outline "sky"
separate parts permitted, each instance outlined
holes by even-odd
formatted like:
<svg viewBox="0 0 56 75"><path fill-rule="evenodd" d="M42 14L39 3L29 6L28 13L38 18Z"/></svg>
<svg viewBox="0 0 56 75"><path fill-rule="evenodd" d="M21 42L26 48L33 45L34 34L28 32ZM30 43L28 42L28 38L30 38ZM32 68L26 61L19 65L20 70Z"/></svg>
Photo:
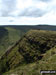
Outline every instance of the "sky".
<svg viewBox="0 0 56 75"><path fill-rule="evenodd" d="M34 25L43 24L56 25L56 0L0 0L0 25Z"/></svg>

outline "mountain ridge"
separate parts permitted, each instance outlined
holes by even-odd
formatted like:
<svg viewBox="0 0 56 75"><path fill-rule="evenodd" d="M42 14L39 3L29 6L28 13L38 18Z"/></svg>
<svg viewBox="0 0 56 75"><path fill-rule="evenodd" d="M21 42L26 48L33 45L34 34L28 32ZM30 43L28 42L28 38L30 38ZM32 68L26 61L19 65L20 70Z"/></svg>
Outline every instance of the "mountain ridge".
<svg viewBox="0 0 56 75"><path fill-rule="evenodd" d="M27 64L37 61L38 63L38 60L40 65L40 60L41 62L44 55L45 57L44 53L45 55L46 51L48 51L52 49L52 48L56 46L56 41L55 43L56 39L56 31L52 31L38 30L31 30L26 33L25 34L20 40L21 41L19 41L15 44L15 48L13 45L13 49L12 47L11 51L9 51L8 55L6 52L0 60L0 68L1 66L0 71L2 75L2 72L6 72L12 69L16 69L14 68L19 67L25 63L26 67L27 65ZM54 53L56 52L52 52L52 55L56 54ZM50 69L46 67L45 69L48 70L46 69ZM45 60L47 60L46 58Z"/></svg>

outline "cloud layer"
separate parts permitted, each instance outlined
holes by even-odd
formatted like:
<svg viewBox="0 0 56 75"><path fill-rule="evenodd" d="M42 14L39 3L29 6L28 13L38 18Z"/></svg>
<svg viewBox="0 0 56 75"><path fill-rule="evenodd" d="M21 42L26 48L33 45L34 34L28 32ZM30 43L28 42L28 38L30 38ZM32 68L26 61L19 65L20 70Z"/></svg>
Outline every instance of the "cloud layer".
<svg viewBox="0 0 56 75"><path fill-rule="evenodd" d="M1 20L0 18L0 24L11 24L9 23L14 24L18 23L16 24L23 24L21 23L26 24L24 23L29 24L38 24L42 23L51 24L56 24L56 0L0 0L0 16Z"/></svg>
<svg viewBox="0 0 56 75"><path fill-rule="evenodd" d="M7 17L8 16L17 16L17 15L21 16L19 15L23 16L27 16L32 17L30 16L34 17L38 17L44 15L47 11L46 7L47 9L47 4L43 2L49 1L47 0L23 0L25 1L21 0L2 0L1 3L1 8L0 13L1 11L1 16Z"/></svg>
<svg viewBox="0 0 56 75"><path fill-rule="evenodd" d="M15 10L16 3L16 0L2 0L2 6L1 10L2 16L4 16L5 17L11 15L9 14Z"/></svg>

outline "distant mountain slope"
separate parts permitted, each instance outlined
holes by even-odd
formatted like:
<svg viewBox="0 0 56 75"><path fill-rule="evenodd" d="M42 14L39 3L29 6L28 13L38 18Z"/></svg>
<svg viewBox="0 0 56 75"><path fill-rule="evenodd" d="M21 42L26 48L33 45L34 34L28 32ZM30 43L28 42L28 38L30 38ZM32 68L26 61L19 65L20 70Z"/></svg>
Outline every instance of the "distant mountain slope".
<svg viewBox="0 0 56 75"><path fill-rule="evenodd" d="M10 27L6 27L2 26L1 28L0 26L0 57L2 53L3 54L9 46L9 49L13 44L17 42L24 34L24 33L26 33L21 30Z"/></svg>
<svg viewBox="0 0 56 75"><path fill-rule="evenodd" d="M4 27L0 27L0 55L2 55L2 54L6 48L9 48L6 46L9 46L9 40L7 28L6 30Z"/></svg>
<svg viewBox="0 0 56 75"><path fill-rule="evenodd" d="M29 68L28 69L29 72L31 64L28 68L27 65L33 62L36 63L34 62L38 63L33 66L33 63L32 66L31 70L33 74L33 69L36 74L35 75L39 73L39 70L43 69L46 70L50 68L51 69L55 69L53 66L52 68L50 64L51 63L56 62L52 59L55 59L56 55L55 56L56 50L56 46L55 48L56 44L56 31L51 31L37 30L31 30L27 32L18 42L7 51L6 52L1 58L0 61L0 72L1 74L10 70L16 69L18 66L19 70L16 72L20 73L19 72L20 69L22 71L21 74L19 75L22 75L22 72L24 73L25 69ZM46 59L48 58L49 59L49 57L50 56L54 56L50 58L50 61L49 63L49 60L48 60ZM44 64L41 64L43 60L45 64L45 66L43 67ZM26 66L25 68L23 65L23 64ZM47 52L49 55L48 56L47 56ZM24 67L24 70L21 69ZM47 66L47 62L48 62L48 64ZM54 47L54 52L53 50ZM48 52L51 51L50 53ZM46 62L45 60L46 60L47 60ZM29 75L31 75L30 73ZM54 65L55 67L55 64Z"/></svg>
<svg viewBox="0 0 56 75"><path fill-rule="evenodd" d="M6 28L8 32L8 36L11 44L12 45L18 41L24 34L26 32L23 32L23 31L16 28L10 27L5 27L5 30Z"/></svg>

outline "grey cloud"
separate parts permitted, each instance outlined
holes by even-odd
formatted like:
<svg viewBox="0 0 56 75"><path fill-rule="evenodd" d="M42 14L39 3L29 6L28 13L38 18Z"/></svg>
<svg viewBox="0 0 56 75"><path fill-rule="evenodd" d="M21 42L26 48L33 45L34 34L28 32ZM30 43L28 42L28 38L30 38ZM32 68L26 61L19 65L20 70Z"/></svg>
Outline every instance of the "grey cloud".
<svg viewBox="0 0 56 75"><path fill-rule="evenodd" d="M34 17L40 17L47 13L47 12L37 8L33 8L33 9L28 8L24 10L24 12L23 10L21 14L19 14L19 16L23 16Z"/></svg>
<svg viewBox="0 0 56 75"><path fill-rule="evenodd" d="M2 6L1 13L2 11L2 16L9 16L12 11L14 11L16 3L16 0L2 0Z"/></svg>

